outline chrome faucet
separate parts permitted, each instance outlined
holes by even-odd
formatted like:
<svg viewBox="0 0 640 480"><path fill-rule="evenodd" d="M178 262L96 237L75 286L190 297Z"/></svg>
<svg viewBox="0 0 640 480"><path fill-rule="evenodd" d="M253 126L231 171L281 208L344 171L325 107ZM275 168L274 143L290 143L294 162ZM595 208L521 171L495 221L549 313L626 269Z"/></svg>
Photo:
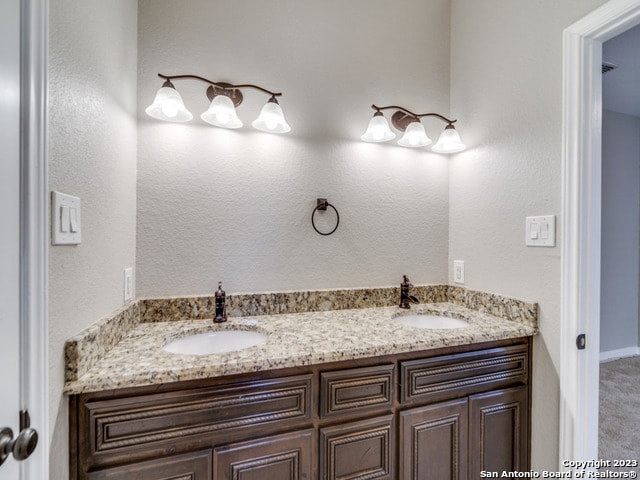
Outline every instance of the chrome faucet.
<svg viewBox="0 0 640 480"><path fill-rule="evenodd" d="M410 308L410 302L417 304L420 302L416 297L409 294L410 287L413 286L406 275L403 275L403 281L400 287L400 293L401 291L399 308L408 309Z"/></svg>
<svg viewBox="0 0 640 480"><path fill-rule="evenodd" d="M227 322L226 307L226 295L222 288L222 284L223 283L219 282L218 289L215 293L215 316L213 322L217 323Z"/></svg>

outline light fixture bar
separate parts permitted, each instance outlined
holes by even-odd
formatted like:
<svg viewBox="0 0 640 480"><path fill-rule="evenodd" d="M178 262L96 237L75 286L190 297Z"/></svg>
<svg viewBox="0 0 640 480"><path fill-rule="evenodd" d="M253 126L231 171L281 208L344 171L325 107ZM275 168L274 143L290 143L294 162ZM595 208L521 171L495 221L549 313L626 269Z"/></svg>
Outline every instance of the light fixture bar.
<svg viewBox="0 0 640 480"><path fill-rule="evenodd" d="M416 119L432 116L439 118L446 123L451 125L458 120L452 120L440 114L432 112L428 113L417 114L403 107L394 105L379 107L374 104L371 107L378 112L389 109L400 111L395 113L392 117L392 123L397 129L404 132L409 123L410 123ZM401 112L408 114L406 115L402 114L400 115L396 114Z"/></svg>
<svg viewBox="0 0 640 480"><path fill-rule="evenodd" d="M247 88L254 89L269 95L269 99L256 120L252 124L254 128L269 133L286 133L291 130L276 97L282 96L282 92L275 92L254 84L234 84L211 80L201 76L190 74L168 75L158 73L157 75L164 80L163 85L156 95L153 103L144 111L151 117L160 120L172 122L183 122L191 120L193 116L185 107L179 94L173 85L172 80L188 79L197 80L207 84L206 95L210 103L209 108L199 116L205 122L217 127L235 129L243 127L243 123L238 116L235 109L243 102L243 94L241 90Z"/></svg>
<svg viewBox="0 0 640 480"><path fill-rule="evenodd" d="M263 92L273 96L282 96L282 92L274 92L254 84L239 84L237 85L224 82L218 82L210 80L200 76L188 74L174 75L170 76L158 73L159 77L169 81L177 79L195 79L210 84L223 90L247 88L252 88Z"/></svg>
<svg viewBox="0 0 640 480"><path fill-rule="evenodd" d="M361 137L362 141L380 143L394 139L395 135L391 130L382 110L395 110L391 118L392 125L398 130L405 133L397 143L403 147L418 148L430 145L432 141L427 135L421 122L421 118L428 117L436 117L447 124L444 130L440 135L437 142L431 149L436 152L448 154L462 151L467 147L461 142L460 137L453 124L458 121L434 112L424 113L416 113L397 105L378 106L373 103L372 107L375 111L366 131Z"/></svg>

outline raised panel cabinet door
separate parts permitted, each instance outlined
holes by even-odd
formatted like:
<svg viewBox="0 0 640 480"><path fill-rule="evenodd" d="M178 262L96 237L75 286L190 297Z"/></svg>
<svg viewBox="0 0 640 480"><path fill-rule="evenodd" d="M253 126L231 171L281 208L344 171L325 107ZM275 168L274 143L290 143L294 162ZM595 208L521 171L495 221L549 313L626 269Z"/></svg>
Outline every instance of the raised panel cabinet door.
<svg viewBox="0 0 640 480"><path fill-rule="evenodd" d="M502 472L529 471L528 441L529 437L528 418L528 391L526 386L521 386L475 395L469 397L470 425L471 429L470 442L470 467L469 474L470 478L481 478L480 472L496 472L502 476Z"/></svg>
<svg viewBox="0 0 640 480"><path fill-rule="evenodd" d="M304 431L272 436L249 441L235 443L215 448L214 452L215 480L312 480L313 457L314 447L314 430L309 429Z"/></svg>
<svg viewBox="0 0 640 480"><path fill-rule="evenodd" d="M212 457L210 448L190 453L170 456L123 466L114 467L94 472L88 474L88 480L210 480L212 476Z"/></svg>
<svg viewBox="0 0 640 480"><path fill-rule="evenodd" d="M400 413L399 454L399 479L404 480L466 480L468 467L468 403L467 398L450 401L404 411Z"/></svg>
<svg viewBox="0 0 640 480"><path fill-rule="evenodd" d="M320 432L320 480L371 480L375 479L390 480L394 477L394 458L395 454L394 443L395 431L393 414L372 419L350 422L345 424L322 428Z"/></svg>

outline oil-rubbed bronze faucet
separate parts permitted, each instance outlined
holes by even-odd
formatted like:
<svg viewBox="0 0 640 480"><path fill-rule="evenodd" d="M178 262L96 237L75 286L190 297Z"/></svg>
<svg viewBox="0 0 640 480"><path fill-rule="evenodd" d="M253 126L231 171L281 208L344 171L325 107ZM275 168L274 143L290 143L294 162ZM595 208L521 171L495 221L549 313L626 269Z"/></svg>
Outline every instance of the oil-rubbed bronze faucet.
<svg viewBox="0 0 640 480"><path fill-rule="evenodd" d="M215 316L213 321L217 323L227 322L226 307L226 296L225 291L222 290L222 284L223 283L219 282L218 289L215 293Z"/></svg>
<svg viewBox="0 0 640 480"><path fill-rule="evenodd" d="M416 297L409 294L409 289L413 286L405 274L403 277L403 282L401 283L400 290L401 294L399 308L408 309L410 308L410 301L418 305L419 301Z"/></svg>

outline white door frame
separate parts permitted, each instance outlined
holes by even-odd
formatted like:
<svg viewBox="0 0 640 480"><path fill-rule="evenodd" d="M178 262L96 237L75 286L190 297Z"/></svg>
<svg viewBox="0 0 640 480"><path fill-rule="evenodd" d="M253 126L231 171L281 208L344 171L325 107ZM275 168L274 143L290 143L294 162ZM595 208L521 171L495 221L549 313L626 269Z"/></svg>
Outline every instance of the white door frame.
<svg viewBox="0 0 640 480"><path fill-rule="evenodd" d="M640 23L640 0L612 0L563 31L563 148L562 203L561 302L560 422L559 458L561 467L564 460L589 460L598 459L599 354L600 320L600 281L601 187L602 43ZM586 334L586 350L576 349L576 336L581 333Z"/></svg>
<svg viewBox="0 0 640 480"><path fill-rule="evenodd" d="M42 480L49 477L48 357L47 286L48 239L47 150L47 109L48 0L21 0L21 138L20 143L21 155L20 215L21 219L20 288L21 385L20 400L22 407L29 410L32 425L39 432L39 444L33 455L21 464L21 480Z"/></svg>

